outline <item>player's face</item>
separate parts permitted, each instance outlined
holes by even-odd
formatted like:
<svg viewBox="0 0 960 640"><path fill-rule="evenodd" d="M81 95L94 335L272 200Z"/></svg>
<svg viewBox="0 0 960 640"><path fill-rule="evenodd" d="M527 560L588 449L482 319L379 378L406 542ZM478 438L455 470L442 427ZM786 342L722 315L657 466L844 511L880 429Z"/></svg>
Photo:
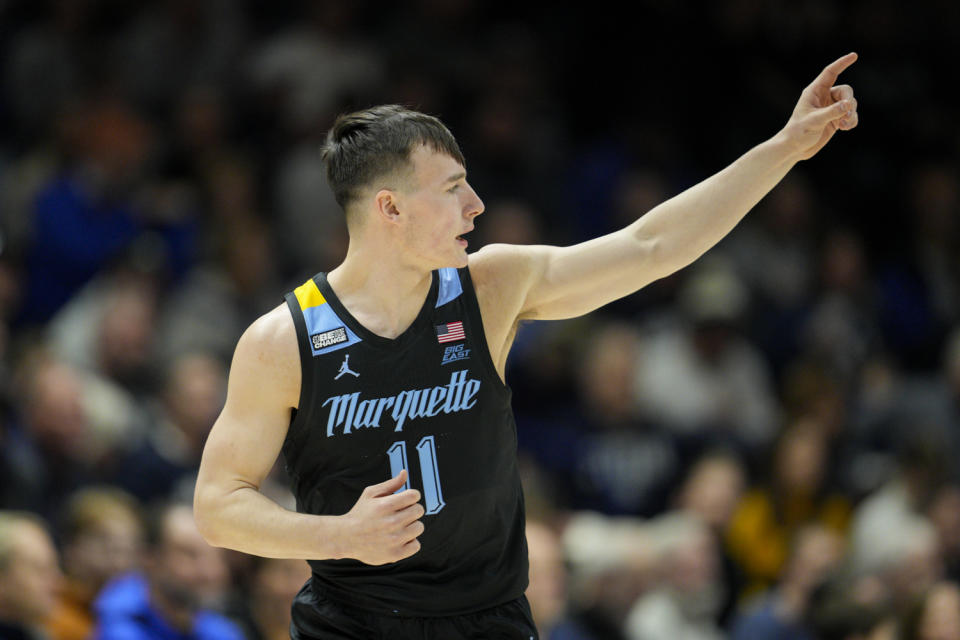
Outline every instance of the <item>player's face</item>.
<svg viewBox="0 0 960 640"><path fill-rule="evenodd" d="M436 152L425 146L419 146L411 154L414 175L411 188L402 198L401 207L407 214L405 237L406 249L410 257L432 269L446 267L462 267L467 265L467 240L462 237L474 229L473 219L484 211L484 205L467 181L464 167L448 155Z"/></svg>

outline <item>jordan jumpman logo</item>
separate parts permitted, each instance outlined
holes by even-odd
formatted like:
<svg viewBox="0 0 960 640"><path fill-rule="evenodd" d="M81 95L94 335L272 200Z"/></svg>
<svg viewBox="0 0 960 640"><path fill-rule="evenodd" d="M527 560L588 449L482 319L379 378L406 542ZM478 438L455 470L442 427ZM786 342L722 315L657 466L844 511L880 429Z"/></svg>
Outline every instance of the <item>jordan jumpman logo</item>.
<svg viewBox="0 0 960 640"><path fill-rule="evenodd" d="M348 373L356 377L359 377L359 373L352 371L349 367L348 362L349 358L349 354L347 354L341 366L337 375L335 376L334 380L336 380Z"/></svg>

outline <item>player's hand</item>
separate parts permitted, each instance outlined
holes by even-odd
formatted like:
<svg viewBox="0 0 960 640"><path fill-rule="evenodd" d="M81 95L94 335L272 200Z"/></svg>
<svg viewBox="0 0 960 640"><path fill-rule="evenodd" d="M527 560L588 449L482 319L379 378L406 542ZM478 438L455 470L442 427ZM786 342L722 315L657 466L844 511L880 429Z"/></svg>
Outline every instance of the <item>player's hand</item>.
<svg viewBox="0 0 960 640"><path fill-rule="evenodd" d="M347 551L345 555L371 565L380 565L397 561L412 555L421 549L417 538L424 532L424 526L420 519L424 514L424 508L419 504L420 494L417 490L410 489L399 493L394 493L403 486L407 478L407 470L402 470L398 475L382 483L366 487L353 507L344 517L344 532Z"/></svg>
<svg viewBox="0 0 960 640"><path fill-rule="evenodd" d="M782 132L800 160L804 160L813 156L832 138L836 131L852 129L858 125L857 102L853 95L853 89L848 85L834 85L840 73L857 60L857 53L850 53L829 64L811 84L804 89L790 119Z"/></svg>

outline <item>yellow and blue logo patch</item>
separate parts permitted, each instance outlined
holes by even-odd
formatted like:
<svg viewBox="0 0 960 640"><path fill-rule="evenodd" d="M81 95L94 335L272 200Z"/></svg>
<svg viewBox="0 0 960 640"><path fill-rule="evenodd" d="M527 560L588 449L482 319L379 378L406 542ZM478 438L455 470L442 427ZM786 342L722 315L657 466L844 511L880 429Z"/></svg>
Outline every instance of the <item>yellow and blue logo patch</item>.
<svg viewBox="0 0 960 640"><path fill-rule="evenodd" d="M337 316L318 288L315 280L311 279L295 289L294 293L304 317L311 348L313 355L317 356L344 348L361 341L359 337Z"/></svg>

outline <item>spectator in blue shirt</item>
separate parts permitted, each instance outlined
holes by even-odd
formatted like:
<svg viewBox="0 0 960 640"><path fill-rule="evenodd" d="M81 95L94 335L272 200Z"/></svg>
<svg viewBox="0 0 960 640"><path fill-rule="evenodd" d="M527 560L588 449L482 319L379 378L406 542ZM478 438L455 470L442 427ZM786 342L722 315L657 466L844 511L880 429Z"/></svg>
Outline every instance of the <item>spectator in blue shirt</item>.
<svg viewBox="0 0 960 640"><path fill-rule="evenodd" d="M148 525L148 549L145 559L145 571L126 574L107 584L96 601L97 629L94 635L95 640L243 640L243 634L233 622L207 608L226 584L227 568L221 550L208 545L200 535L195 525L191 508L186 505L175 504L162 507Z"/></svg>

